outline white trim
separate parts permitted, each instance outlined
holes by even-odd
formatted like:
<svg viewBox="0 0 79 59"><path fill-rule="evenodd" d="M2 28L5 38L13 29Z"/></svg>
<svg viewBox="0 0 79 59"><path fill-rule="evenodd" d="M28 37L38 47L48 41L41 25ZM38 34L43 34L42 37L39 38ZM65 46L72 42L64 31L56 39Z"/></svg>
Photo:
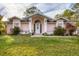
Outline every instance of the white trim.
<svg viewBox="0 0 79 59"><path fill-rule="evenodd" d="M12 27L13 29L14 27L14 22L13 20Z"/></svg>
<svg viewBox="0 0 79 59"><path fill-rule="evenodd" d="M29 32L32 33L32 18L29 18Z"/></svg>
<svg viewBox="0 0 79 59"><path fill-rule="evenodd" d="M36 22L38 23L35 23L35 34L40 34L40 22Z"/></svg>
<svg viewBox="0 0 79 59"><path fill-rule="evenodd" d="M48 19L44 18L44 33L48 32L47 31L47 20Z"/></svg>
<svg viewBox="0 0 79 59"><path fill-rule="evenodd" d="M60 26L63 27L64 27L64 22L62 20L58 20L56 23L56 27ZM61 25L58 24L61 23Z"/></svg>

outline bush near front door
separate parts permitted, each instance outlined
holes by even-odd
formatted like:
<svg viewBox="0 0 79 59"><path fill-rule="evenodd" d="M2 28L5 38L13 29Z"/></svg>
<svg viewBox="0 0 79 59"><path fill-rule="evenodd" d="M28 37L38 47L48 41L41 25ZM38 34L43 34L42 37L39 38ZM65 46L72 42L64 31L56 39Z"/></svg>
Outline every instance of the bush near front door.
<svg viewBox="0 0 79 59"><path fill-rule="evenodd" d="M20 28L18 27L14 27L12 33L14 35L20 34Z"/></svg>

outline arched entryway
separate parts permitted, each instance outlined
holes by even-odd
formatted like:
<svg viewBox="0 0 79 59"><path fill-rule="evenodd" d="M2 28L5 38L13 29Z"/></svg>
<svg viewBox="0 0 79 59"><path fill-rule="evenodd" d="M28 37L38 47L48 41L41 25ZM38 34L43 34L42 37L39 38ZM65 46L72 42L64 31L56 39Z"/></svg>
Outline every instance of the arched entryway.
<svg viewBox="0 0 79 59"><path fill-rule="evenodd" d="M34 24L34 33L37 34L41 34L41 30L42 26L41 28L41 22L38 20L36 20Z"/></svg>

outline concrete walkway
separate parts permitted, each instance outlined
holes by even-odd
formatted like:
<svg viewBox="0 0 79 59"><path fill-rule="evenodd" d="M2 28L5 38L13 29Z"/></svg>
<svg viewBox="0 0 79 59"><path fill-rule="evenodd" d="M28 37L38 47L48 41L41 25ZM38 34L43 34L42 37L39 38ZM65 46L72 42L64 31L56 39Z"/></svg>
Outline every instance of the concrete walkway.
<svg viewBox="0 0 79 59"><path fill-rule="evenodd" d="M64 38L71 37L69 38L73 37L77 37L75 36L50 36L38 35L33 35L30 37L66 37Z"/></svg>
<svg viewBox="0 0 79 59"><path fill-rule="evenodd" d="M30 37L45 37L42 35L33 35Z"/></svg>

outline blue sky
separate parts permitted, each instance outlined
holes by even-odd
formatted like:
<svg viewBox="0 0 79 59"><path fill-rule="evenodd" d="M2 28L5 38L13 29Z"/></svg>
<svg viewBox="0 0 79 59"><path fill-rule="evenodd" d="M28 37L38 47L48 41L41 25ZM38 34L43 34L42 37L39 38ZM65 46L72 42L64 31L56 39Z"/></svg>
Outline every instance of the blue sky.
<svg viewBox="0 0 79 59"><path fill-rule="evenodd" d="M52 18L57 14L58 14L62 13L65 9L69 9L74 5L71 3L47 3L45 4L38 4L34 5L36 6L46 15Z"/></svg>
<svg viewBox="0 0 79 59"><path fill-rule="evenodd" d="M16 16L21 17L25 14L23 14L27 7L31 6L29 5L34 5L35 6L39 9L46 15L50 17L54 17L57 13L62 13L64 11L62 10L69 9L74 5L71 3L8 3L6 4L0 4L0 14L6 16L4 17L9 17Z"/></svg>
<svg viewBox="0 0 79 59"><path fill-rule="evenodd" d="M44 4L36 4L37 7L45 13L52 11L65 9L69 9L72 5L71 3L46 3Z"/></svg>

